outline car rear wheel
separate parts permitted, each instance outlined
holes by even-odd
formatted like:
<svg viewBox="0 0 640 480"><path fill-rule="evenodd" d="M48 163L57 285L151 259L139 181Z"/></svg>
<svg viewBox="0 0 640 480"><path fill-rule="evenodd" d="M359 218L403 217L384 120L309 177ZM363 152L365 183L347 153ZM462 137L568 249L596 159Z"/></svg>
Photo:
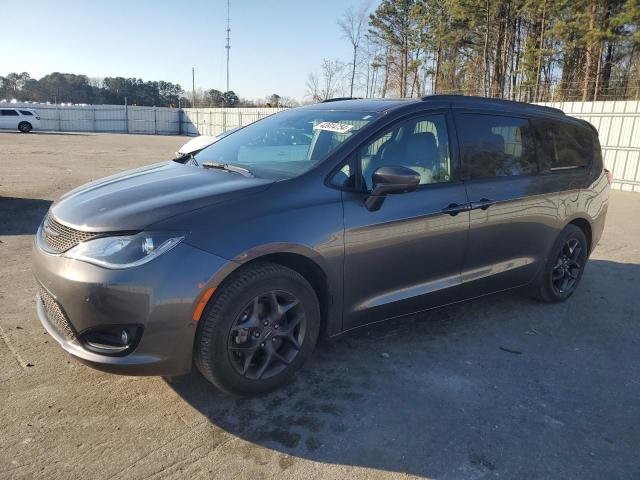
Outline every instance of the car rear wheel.
<svg viewBox="0 0 640 480"><path fill-rule="evenodd" d="M548 303L564 301L574 293L581 280L588 257L588 246L584 232L577 226L570 224L561 232L552 249L544 268L540 273L535 285L534 296L540 300Z"/></svg>
<svg viewBox="0 0 640 480"><path fill-rule="evenodd" d="M32 129L32 125L28 122L23 122L25 121L21 122L20 122L18 126L19 131L23 133L27 133L31 131Z"/></svg>
<svg viewBox="0 0 640 480"><path fill-rule="evenodd" d="M200 322L197 333L194 357L196 366L206 379L225 392L242 396L251 396L266 393L288 382L301 367L311 354L318 339L320 323L320 310L316 295L310 284L297 272L277 264L262 262L242 269L226 282L216 294Z"/></svg>

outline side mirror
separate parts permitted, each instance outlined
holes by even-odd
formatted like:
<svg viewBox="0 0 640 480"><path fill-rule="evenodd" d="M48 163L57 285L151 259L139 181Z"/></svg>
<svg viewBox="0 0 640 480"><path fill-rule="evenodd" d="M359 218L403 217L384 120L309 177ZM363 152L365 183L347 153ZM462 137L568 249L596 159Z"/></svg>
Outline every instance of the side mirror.
<svg viewBox="0 0 640 480"><path fill-rule="evenodd" d="M365 203L366 208L370 211L378 211L385 199L386 195L410 192L415 190L419 184L420 180L420 174L411 169L401 166L383 166L374 171L372 175L373 187L371 194L366 198Z"/></svg>

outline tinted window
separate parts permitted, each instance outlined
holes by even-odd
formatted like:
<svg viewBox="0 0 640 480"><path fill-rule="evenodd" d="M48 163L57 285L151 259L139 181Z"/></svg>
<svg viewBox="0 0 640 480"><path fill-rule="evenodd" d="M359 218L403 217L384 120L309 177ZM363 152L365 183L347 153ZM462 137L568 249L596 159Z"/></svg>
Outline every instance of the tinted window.
<svg viewBox="0 0 640 480"><path fill-rule="evenodd" d="M24 110L20 110L20 112L22 115L29 116L33 116L32 112L31 112Z"/></svg>
<svg viewBox="0 0 640 480"><path fill-rule="evenodd" d="M461 144L462 158L471 178L488 178L492 177L532 175L537 173L538 167L535 152L535 147L529 123L527 119L503 116L479 114L459 114L457 118L458 133Z"/></svg>
<svg viewBox="0 0 640 480"><path fill-rule="evenodd" d="M449 181L451 176L451 162L445 116L441 115L428 115L414 118L400 122L378 135L359 150L359 156L363 177L368 190L372 190L372 174L378 168L384 166L405 166L419 173L421 178L420 184L429 184Z"/></svg>
<svg viewBox="0 0 640 480"><path fill-rule="evenodd" d="M542 172L548 172L559 171L584 167L589 164L593 156L593 134L589 129L583 127L545 119L546 120L536 120L535 124L540 144Z"/></svg>
<svg viewBox="0 0 640 480"><path fill-rule="evenodd" d="M18 116L18 113L14 110L0 110L0 115L3 116Z"/></svg>

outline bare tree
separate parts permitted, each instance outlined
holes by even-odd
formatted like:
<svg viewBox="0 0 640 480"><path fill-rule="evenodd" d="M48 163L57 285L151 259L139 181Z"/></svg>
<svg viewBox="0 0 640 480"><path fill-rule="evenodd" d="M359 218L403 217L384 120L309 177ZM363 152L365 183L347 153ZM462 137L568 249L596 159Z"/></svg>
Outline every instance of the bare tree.
<svg viewBox="0 0 640 480"><path fill-rule="evenodd" d="M89 77L88 82L89 85L91 86L99 89L104 87L104 77Z"/></svg>
<svg viewBox="0 0 640 480"><path fill-rule="evenodd" d="M306 92L305 96L309 98L311 101L316 102L321 101L320 94L320 84L318 76L316 73L309 73L306 83Z"/></svg>
<svg viewBox="0 0 640 480"><path fill-rule="evenodd" d="M356 83L357 88L363 89L365 98L371 98L373 95L373 86L375 82L375 75L377 66L376 61L380 47L377 43L373 41L369 35L365 34L360 48L361 52L359 56L358 64L360 71L365 70L361 75L360 81Z"/></svg>
<svg viewBox="0 0 640 480"><path fill-rule="evenodd" d="M322 62L321 68L322 76L322 81L319 92L322 100L325 100L337 96L340 90L341 75L344 68L344 64L339 59L329 60L325 58Z"/></svg>
<svg viewBox="0 0 640 480"><path fill-rule="evenodd" d="M342 73L345 65L338 59L331 60L324 58L321 65L321 72L319 76L317 73L310 73L307 78L306 87L306 97L315 102L319 102L342 94L343 89L341 84L343 80Z"/></svg>
<svg viewBox="0 0 640 480"><path fill-rule="evenodd" d="M297 107L299 104L297 100L291 97L287 96L281 96L279 102L279 106L282 107L288 108Z"/></svg>
<svg viewBox="0 0 640 480"><path fill-rule="evenodd" d="M354 87L357 65L358 50L361 42L366 32L368 24L368 13L370 9L370 0L365 0L356 10L352 5L344 12L342 17L337 22L345 38L351 43L352 49L352 67L350 83L350 96L353 97Z"/></svg>

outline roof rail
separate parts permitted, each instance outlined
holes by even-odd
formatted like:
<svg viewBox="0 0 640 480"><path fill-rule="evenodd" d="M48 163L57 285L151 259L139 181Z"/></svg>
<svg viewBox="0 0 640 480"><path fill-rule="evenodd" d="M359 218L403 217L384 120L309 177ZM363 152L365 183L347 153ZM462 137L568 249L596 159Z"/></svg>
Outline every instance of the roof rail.
<svg viewBox="0 0 640 480"><path fill-rule="evenodd" d="M432 94L421 98L422 101L449 101L453 104L461 104L467 102L474 102L523 108L540 111L545 111L551 113L566 115L562 110L557 108L523 102L486 97L474 96L459 94Z"/></svg>
<svg viewBox="0 0 640 480"><path fill-rule="evenodd" d="M334 97L336 98L331 98L323 100L319 103L326 103L340 101L350 100L354 100L361 99L361 97Z"/></svg>

